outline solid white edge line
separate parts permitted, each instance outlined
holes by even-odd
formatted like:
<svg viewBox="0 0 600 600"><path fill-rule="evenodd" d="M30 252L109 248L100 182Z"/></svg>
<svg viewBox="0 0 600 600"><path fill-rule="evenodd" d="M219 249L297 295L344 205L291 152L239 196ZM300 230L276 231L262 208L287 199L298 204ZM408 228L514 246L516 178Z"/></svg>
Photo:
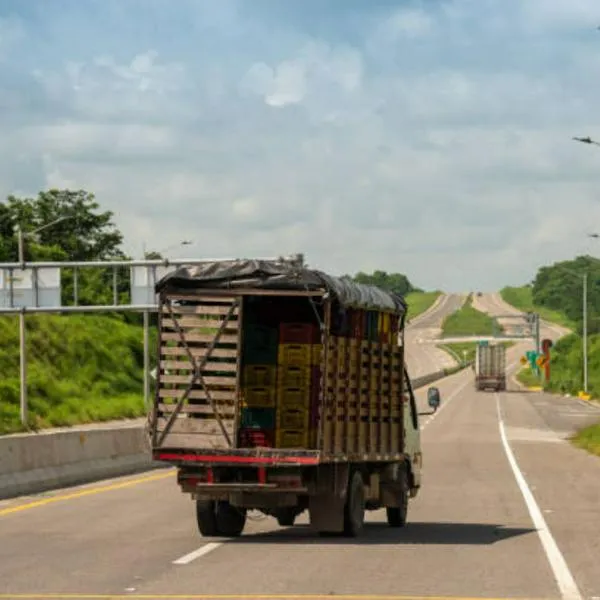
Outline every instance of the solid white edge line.
<svg viewBox="0 0 600 600"><path fill-rule="evenodd" d="M531 518L547 557L563 599L568 600L582 600L582 596L563 556L549 529L540 509L519 467L508 441L500 407L500 396L496 393L496 404L500 435L503 447L519 488L522 494Z"/></svg>
<svg viewBox="0 0 600 600"><path fill-rule="evenodd" d="M194 560L209 553L217 548L223 544L220 542L211 542L179 558L173 562L173 564L180 565L184 565L188 564Z"/></svg>

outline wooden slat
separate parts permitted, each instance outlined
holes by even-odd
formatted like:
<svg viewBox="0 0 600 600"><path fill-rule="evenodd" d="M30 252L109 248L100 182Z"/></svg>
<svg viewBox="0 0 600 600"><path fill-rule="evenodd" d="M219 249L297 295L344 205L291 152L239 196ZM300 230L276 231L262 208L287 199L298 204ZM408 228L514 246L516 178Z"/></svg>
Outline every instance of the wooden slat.
<svg viewBox="0 0 600 600"><path fill-rule="evenodd" d="M171 301L176 300L182 300L197 303L222 303L227 305L230 307L236 299L234 296L229 295L216 291L218 292L204 295L188 294L167 294L166 299Z"/></svg>
<svg viewBox="0 0 600 600"><path fill-rule="evenodd" d="M167 317L163 317L162 322L162 329L177 329L178 325L186 334L187 330L193 329L208 330L218 330L222 325L224 320L193 317L188 316L175 320ZM238 331L238 324L236 320L227 320L224 331Z"/></svg>
<svg viewBox="0 0 600 600"><path fill-rule="evenodd" d="M227 400L235 402L236 394L234 389L228 390L210 390L210 394L213 400L217 401L218 400L226 401ZM186 388L182 387L179 389L166 389L162 388L158 390L158 394L159 398L179 399L183 394ZM200 400L208 400L206 393L203 389L192 389L189 394L188 398Z"/></svg>
<svg viewBox="0 0 600 600"><path fill-rule="evenodd" d="M185 346L167 346L163 345L160 350L161 355L170 356L176 356L187 357L187 352ZM211 351L211 357L220 358L237 358L238 354L237 349L221 348L217 346ZM207 348L199 347L189 347L192 356L201 358L205 356Z"/></svg>
<svg viewBox="0 0 600 600"><path fill-rule="evenodd" d="M169 432L174 433L191 434L199 436L210 435L219 435L225 440L218 423L215 419L202 419L190 417L176 418ZM157 431L162 433L168 421L168 417L159 417L157 421ZM233 429L233 425L232 421L227 420L222 421L231 437Z"/></svg>
<svg viewBox="0 0 600 600"><path fill-rule="evenodd" d="M204 381L209 387L215 385L235 387L236 381L236 377L221 377L203 376ZM160 374L160 380L161 384L168 384L166 383L189 385L191 379L191 375L170 375ZM196 386L201 386L200 382L196 381Z"/></svg>
<svg viewBox="0 0 600 600"><path fill-rule="evenodd" d="M237 366L235 362L221 362L209 361L203 367L202 371L220 371L235 372ZM186 370L193 371L193 366L190 361L178 361L164 360L160 362L160 368L170 370Z"/></svg>
<svg viewBox="0 0 600 600"><path fill-rule="evenodd" d="M201 304L194 306L172 306L171 308L173 313L177 315L220 315L224 316L228 314L231 309L231 303L226 304ZM167 307L163 307L163 315L169 315L170 311ZM236 307L233 312L233 315L238 315L239 307Z"/></svg>
<svg viewBox="0 0 600 600"><path fill-rule="evenodd" d="M215 434L173 433L169 432L160 446L164 448L191 449L197 450L206 449L224 449L229 447L225 438L221 433ZM231 434L233 440L233 435Z"/></svg>
<svg viewBox="0 0 600 600"><path fill-rule="evenodd" d="M191 414L199 416L197 417L208 416L214 419L214 411L210 404L199 404L195 405L185 403L181 410L181 414ZM221 402L215 402L218 411L222 418L228 420L234 419L235 407L233 404ZM159 411L165 413L171 413L176 409L176 404L165 404L161 403L157 406Z"/></svg>
<svg viewBox="0 0 600 600"><path fill-rule="evenodd" d="M205 333L201 334L197 333L189 333L185 332L184 336L186 343L211 343L215 337L215 333ZM217 345L222 344L237 344L238 336L224 333L219 337L219 341ZM175 341L179 342L181 338L177 332L161 332L161 338L165 341Z"/></svg>

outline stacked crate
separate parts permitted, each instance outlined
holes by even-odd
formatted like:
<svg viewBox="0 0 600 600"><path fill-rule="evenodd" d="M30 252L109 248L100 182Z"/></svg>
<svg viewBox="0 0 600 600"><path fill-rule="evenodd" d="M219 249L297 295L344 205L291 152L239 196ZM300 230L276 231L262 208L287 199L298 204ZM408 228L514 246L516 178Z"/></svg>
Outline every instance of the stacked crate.
<svg viewBox="0 0 600 600"><path fill-rule="evenodd" d="M280 448L307 447L316 428L320 379L320 336L318 326L308 323L281 323L279 330L279 343L277 373L277 435L276 446Z"/></svg>
<svg viewBox="0 0 600 600"><path fill-rule="evenodd" d="M244 329L243 348L243 366L241 388L240 439L238 444L242 447L273 447L275 440L276 416L277 374L278 342L278 332L276 328L247 323Z"/></svg>

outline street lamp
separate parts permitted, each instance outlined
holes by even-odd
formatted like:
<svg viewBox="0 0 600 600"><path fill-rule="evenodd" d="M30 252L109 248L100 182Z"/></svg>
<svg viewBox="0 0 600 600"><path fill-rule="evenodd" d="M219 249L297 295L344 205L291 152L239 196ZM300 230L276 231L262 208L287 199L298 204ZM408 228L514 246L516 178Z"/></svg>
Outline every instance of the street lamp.
<svg viewBox="0 0 600 600"><path fill-rule="evenodd" d="M34 230L25 233L20 225L16 225L16 229L18 241L18 259L19 263L24 264L25 260L24 255L24 241L26 237L32 236L47 228L52 226L59 222L60 222L72 217L66 216L62 216L49 223L43 225Z"/></svg>
<svg viewBox="0 0 600 600"><path fill-rule="evenodd" d="M19 318L20 356L20 416L22 425L27 427L28 415L27 392L27 370L26 347L26 340L25 317L24 311L19 311ZM64 220L72 217L68 216L63 216L39 227L32 231L24 233L20 225L17 225L18 251L18 260L22 267L25 265L24 250L24 244L25 238L34 235L39 232Z"/></svg>
<svg viewBox="0 0 600 600"><path fill-rule="evenodd" d="M572 139L579 142L593 145L597 145L600 146L600 143L587 136L588 137L573 137Z"/></svg>

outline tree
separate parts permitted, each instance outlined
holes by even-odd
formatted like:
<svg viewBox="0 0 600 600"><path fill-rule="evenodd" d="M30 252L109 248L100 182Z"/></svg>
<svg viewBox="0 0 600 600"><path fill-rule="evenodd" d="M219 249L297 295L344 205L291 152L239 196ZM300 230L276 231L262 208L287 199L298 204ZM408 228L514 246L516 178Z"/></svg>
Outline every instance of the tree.
<svg viewBox="0 0 600 600"><path fill-rule="evenodd" d="M53 190L38 193L37 198L20 198L9 196L6 203L1 204L0 219L5 214L13 227L19 225L26 233L61 218L65 219L40 231L37 236L39 246L59 248L65 256L57 260L83 261L117 259L125 257L120 248L124 238L113 222L113 213L109 211L99 211L100 207L93 194L82 190ZM25 250L26 260L40 260L35 254L36 246L28 243ZM16 239L13 235L12 250L16 253ZM8 237L8 232L5 228L1 230L4 237ZM43 252L39 247L37 252Z"/></svg>
<svg viewBox="0 0 600 600"><path fill-rule="evenodd" d="M127 258L120 248L124 237L114 224L112 211L102 211L93 194L82 190L51 190L40 192L36 198L18 198L10 195L5 203L0 203L0 260L7 262L18 260L16 229L17 224L26 234L59 219L63 219L26 238L24 249L25 259L29 261L78 261L123 260ZM86 269L78 269L78 303L84 305L112 303L112 292L113 276L112 269ZM63 304L74 304L74 272L63 268L62 276ZM128 274L125 269L119 269L117 282L120 302L128 300L129 286Z"/></svg>
<svg viewBox="0 0 600 600"><path fill-rule="evenodd" d="M560 262L540 268L532 284L532 295L534 303L540 306L563 312L567 317L579 325L581 330L583 312L582 308L583 274L588 272L588 332L593 333L600 332L600 260L589 256L579 256L573 260Z"/></svg>
<svg viewBox="0 0 600 600"><path fill-rule="evenodd" d="M387 291L390 291L403 296L412 291L418 291L410 282L406 275L398 273L388 273L380 270L376 270L371 274L360 272L350 279L358 283L376 286Z"/></svg>

